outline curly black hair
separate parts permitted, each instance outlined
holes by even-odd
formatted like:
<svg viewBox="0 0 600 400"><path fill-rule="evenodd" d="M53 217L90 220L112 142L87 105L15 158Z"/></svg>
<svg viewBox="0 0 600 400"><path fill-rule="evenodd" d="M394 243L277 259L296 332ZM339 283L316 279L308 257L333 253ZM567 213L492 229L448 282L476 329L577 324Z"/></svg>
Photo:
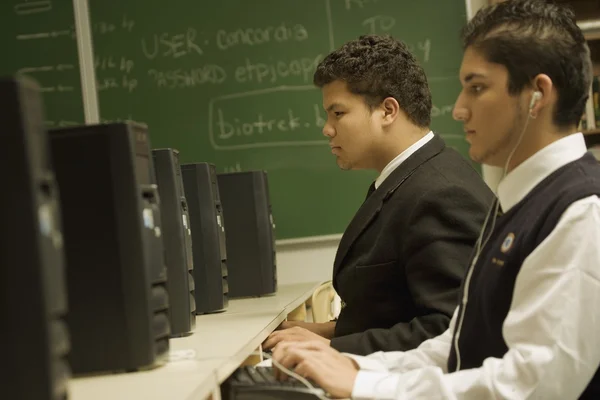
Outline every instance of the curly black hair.
<svg viewBox="0 0 600 400"><path fill-rule="evenodd" d="M552 120L558 127L569 127L578 123L583 113L589 94L592 76L592 69L589 49L582 33L576 23L574 13L566 6L552 3L542 0L508 0L500 3L482 8L464 28L462 34L464 50L471 46L483 54L488 61L506 66L509 75L508 92L514 95L520 93L532 80L537 74L546 74L551 78L558 95L558 103Z"/></svg>
<svg viewBox="0 0 600 400"><path fill-rule="evenodd" d="M350 92L363 96L368 106L372 109L380 104L387 97L394 97L411 122L420 127L428 127L430 123L432 105L430 89L423 69L404 43L389 36L365 35L347 43L324 58L317 67L313 80L314 84L320 88L334 81L338 80L346 82Z"/></svg>

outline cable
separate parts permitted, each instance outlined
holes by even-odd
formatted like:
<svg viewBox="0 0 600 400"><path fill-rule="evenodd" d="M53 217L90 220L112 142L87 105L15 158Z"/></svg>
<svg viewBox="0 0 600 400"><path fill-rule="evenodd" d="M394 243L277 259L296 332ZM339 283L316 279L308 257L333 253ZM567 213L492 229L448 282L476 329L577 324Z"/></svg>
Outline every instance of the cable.
<svg viewBox="0 0 600 400"><path fill-rule="evenodd" d="M312 394L316 396L321 400L331 400L331 397L323 396L319 393L320 391L326 393L324 389L312 385L307 379L288 369L272 358L271 354L265 352L257 351L250 354L251 355L258 356L262 355L266 359L271 359L273 365L282 371L287 375L297 380L303 384L309 389L311 390ZM168 362L170 363L186 361L200 361L202 359L196 351L195 349L183 349L185 350L170 351L168 355Z"/></svg>
<svg viewBox="0 0 600 400"><path fill-rule="evenodd" d="M331 398L326 396L322 396L319 392L320 391L326 392L322 388L313 386L307 379L294 372L287 368L282 365L277 361L268 353L262 352L263 357L267 359L271 359L273 365L289 376L296 379L305 385L309 389L311 390L313 394L321 400L331 400Z"/></svg>
<svg viewBox="0 0 600 400"><path fill-rule="evenodd" d="M463 296L461 304L462 311L459 318L458 325L454 339L454 346L457 362L456 367L456 371L460 371L461 363L460 350L458 344L466 310L466 306L468 302L468 297L471 278L474 267L483 249L491 237L494 230L499 208L499 200L497 197L490 207L476 243L476 251L472 262L466 275ZM507 170L511 160L515 152L521 143L525 132L528 126L531 116L531 110L535 102L532 98L526 120L523 128L515 145L509 154L504 167L502 176L500 181L504 180L507 174ZM481 241L492 213L493 209L492 223L491 227L485 240Z"/></svg>

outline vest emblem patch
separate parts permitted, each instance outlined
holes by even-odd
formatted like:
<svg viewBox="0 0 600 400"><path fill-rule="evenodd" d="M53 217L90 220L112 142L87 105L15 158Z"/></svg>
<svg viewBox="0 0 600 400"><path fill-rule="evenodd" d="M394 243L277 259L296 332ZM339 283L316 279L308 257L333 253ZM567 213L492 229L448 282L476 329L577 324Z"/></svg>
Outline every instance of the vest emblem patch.
<svg viewBox="0 0 600 400"><path fill-rule="evenodd" d="M500 249L502 253L506 253L507 252L511 249L514 242L515 236L515 234L511 232L506 237L502 243L502 244Z"/></svg>

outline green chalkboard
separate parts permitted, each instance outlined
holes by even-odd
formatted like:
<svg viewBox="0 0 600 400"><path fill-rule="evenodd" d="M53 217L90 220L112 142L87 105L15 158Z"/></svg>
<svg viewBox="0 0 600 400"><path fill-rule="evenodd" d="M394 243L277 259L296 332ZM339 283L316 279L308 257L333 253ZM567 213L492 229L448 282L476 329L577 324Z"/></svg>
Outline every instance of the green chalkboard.
<svg viewBox="0 0 600 400"><path fill-rule="evenodd" d="M101 118L107 120L130 119L147 123L153 147L173 147L179 149L182 162L204 161L215 163L219 172L263 169L268 172L271 198L278 239L318 236L343 232L361 202L375 174L367 171L339 171L321 132L325 117L320 91L312 86L312 76L317 63L331 51L347 41L367 33L388 33L408 43L428 73L434 104L432 127L465 156L467 147L460 125L452 120L451 110L459 89L458 73L461 57L459 30L466 21L465 0L219 0L143 0L111 1L89 0ZM76 65L76 42L69 36L41 42L41 48L27 49L12 38L21 29L11 14L2 35L2 45L18 46L14 63L0 66L3 70L43 63ZM63 120L83 123L81 105L62 92L45 98L53 124ZM62 0L63 11L41 13L31 17L30 30L72 30L72 14L66 0ZM79 85L69 80L78 78L77 74L63 71L65 75L36 75L56 86L61 82L79 90ZM3 6L0 22L5 23L5 12L13 12L14 5Z"/></svg>
<svg viewBox="0 0 600 400"><path fill-rule="evenodd" d="M83 121L83 111L77 49L75 34L72 1L64 0L5 0L0 2L0 49L2 56L0 60L0 75L26 74L37 80L43 93L47 127L52 127L78 124Z"/></svg>

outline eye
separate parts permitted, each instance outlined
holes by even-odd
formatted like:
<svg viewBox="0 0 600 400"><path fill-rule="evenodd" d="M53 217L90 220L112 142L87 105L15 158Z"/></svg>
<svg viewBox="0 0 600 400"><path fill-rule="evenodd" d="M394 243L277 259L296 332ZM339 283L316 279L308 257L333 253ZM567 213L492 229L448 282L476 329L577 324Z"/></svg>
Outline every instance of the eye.
<svg viewBox="0 0 600 400"><path fill-rule="evenodd" d="M483 89L483 87L484 86L475 84L470 86L469 89L472 93L476 94L480 93Z"/></svg>
<svg viewBox="0 0 600 400"><path fill-rule="evenodd" d="M339 118L340 117L345 114L343 113L345 112L337 111L333 113L335 114L334 115Z"/></svg>

